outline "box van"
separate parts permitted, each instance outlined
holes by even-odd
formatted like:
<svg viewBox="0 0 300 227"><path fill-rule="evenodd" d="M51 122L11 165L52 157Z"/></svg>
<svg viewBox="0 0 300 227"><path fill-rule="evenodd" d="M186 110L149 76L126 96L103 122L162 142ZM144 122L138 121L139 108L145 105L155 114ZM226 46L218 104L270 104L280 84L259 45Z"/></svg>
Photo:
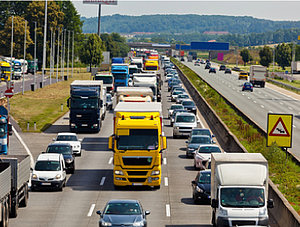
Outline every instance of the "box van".
<svg viewBox="0 0 300 227"><path fill-rule="evenodd" d="M195 114L191 113L180 113L176 114L173 126L173 138L175 138L179 136L188 136L192 130L192 129L197 127L198 122L196 117Z"/></svg>
<svg viewBox="0 0 300 227"><path fill-rule="evenodd" d="M43 188L49 188L56 189L60 191L62 191L66 183L66 169L64 159L62 154L52 153L43 153L38 156L34 169L32 170L31 185L31 190L35 190Z"/></svg>

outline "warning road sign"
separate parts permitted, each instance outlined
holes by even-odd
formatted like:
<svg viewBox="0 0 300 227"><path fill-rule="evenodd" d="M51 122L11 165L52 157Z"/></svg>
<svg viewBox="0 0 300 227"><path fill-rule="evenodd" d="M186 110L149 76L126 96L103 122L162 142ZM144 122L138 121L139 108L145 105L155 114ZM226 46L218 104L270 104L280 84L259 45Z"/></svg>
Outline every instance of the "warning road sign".
<svg viewBox="0 0 300 227"><path fill-rule="evenodd" d="M292 145L292 131L293 115L291 114L270 114L269 112L268 117L268 127L267 142L267 146L271 146L274 141L279 147L283 147L290 148Z"/></svg>

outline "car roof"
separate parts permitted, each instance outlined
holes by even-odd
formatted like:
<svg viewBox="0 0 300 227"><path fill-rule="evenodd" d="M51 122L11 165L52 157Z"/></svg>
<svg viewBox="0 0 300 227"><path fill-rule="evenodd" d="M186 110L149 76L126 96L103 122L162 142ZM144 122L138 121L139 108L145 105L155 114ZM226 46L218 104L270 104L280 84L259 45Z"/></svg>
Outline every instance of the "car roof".
<svg viewBox="0 0 300 227"><path fill-rule="evenodd" d="M76 136L76 133L64 132L56 134L59 136L60 135L72 135Z"/></svg>
<svg viewBox="0 0 300 227"><path fill-rule="evenodd" d="M192 129L192 131L211 131L209 129L205 128L196 128Z"/></svg>
<svg viewBox="0 0 300 227"><path fill-rule="evenodd" d="M205 170L200 170L199 173L211 173L211 169L207 169Z"/></svg>
<svg viewBox="0 0 300 227"><path fill-rule="evenodd" d="M53 142L55 143L50 143L48 146L48 147L53 146L72 146L70 144L66 142L67 143L61 143Z"/></svg>
<svg viewBox="0 0 300 227"><path fill-rule="evenodd" d="M184 106L181 104L172 104L171 107L174 106Z"/></svg>
<svg viewBox="0 0 300 227"><path fill-rule="evenodd" d="M198 138L203 137L201 138L206 137L210 139L210 136L206 135L192 135L191 137L192 137Z"/></svg>
<svg viewBox="0 0 300 227"><path fill-rule="evenodd" d="M199 148L204 147L218 147L221 151L221 149L218 145L214 144L202 144L202 146L201 144Z"/></svg>
<svg viewBox="0 0 300 227"><path fill-rule="evenodd" d="M181 112L176 115L189 116L195 116L196 118L195 114L189 112L185 113L186 112Z"/></svg>
<svg viewBox="0 0 300 227"><path fill-rule="evenodd" d="M39 155L37 159L37 161L45 161L50 160L55 161L59 161L61 157L61 154L57 153L43 153Z"/></svg>
<svg viewBox="0 0 300 227"><path fill-rule="evenodd" d="M110 203L139 203L139 201L137 200L123 199L113 199L107 202Z"/></svg>

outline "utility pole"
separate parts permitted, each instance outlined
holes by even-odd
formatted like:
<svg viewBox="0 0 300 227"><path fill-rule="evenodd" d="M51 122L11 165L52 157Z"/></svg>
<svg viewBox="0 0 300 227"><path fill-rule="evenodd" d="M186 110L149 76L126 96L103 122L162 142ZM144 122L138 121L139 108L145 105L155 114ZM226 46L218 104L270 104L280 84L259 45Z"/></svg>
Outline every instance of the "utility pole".
<svg viewBox="0 0 300 227"><path fill-rule="evenodd" d="M99 4L98 15L98 35L100 38L101 30L100 32L101 24L101 4Z"/></svg>
<svg viewBox="0 0 300 227"><path fill-rule="evenodd" d="M24 56L23 67L23 71L22 86L22 96L24 93L24 89L25 83L24 79L25 75L25 69L24 71L25 67L26 51L26 34L27 26L27 22L25 19L25 26L24 41Z"/></svg>
<svg viewBox="0 0 300 227"><path fill-rule="evenodd" d="M64 30L62 27L62 32L61 36L62 34L61 43L62 41L61 46L61 76L63 80L63 41L64 37L63 39L64 35Z"/></svg>
<svg viewBox="0 0 300 227"><path fill-rule="evenodd" d="M291 70L291 74L292 78L291 78L293 81L293 75L294 67L292 66L294 66L293 62L295 62L295 43L293 40L292 53L292 57Z"/></svg>
<svg viewBox="0 0 300 227"><path fill-rule="evenodd" d="M34 35L34 44L35 42L34 47L34 89L36 86L36 69L37 65L35 64L37 64L36 59L36 32L37 26L36 28L37 22L34 22L35 26Z"/></svg>
<svg viewBox="0 0 300 227"><path fill-rule="evenodd" d="M52 52L53 48L53 31L51 27L50 32L51 32L50 35L50 73L49 84L51 84L52 69L52 58L53 50Z"/></svg>
<svg viewBox="0 0 300 227"><path fill-rule="evenodd" d="M53 43L52 58L53 63L52 68L52 74L54 78L55 64L55 45L56 41L55 43L56 39L56 32L54 28L53 37Z"/></svg>
<svg viewBox="0 0 300 227"><path fill-rule="evenodd" d="M68 32L68 46L67 61L67 77L69 80L69 59L70 45L70 29Z"/></svg>
<svg viewBox="0 0 300 227"><path fill-rule="evenodd" d="M68 30L64 29L64 35L63 50L63 74L64 76L64 71L65 57L65 53L66 39L66 31Z"/></svg>
<svg viewBox="0 0 300 227"><path fill-rule="evenodd" d="M58 75L59 61L59 53L60 39L59 41L60 33L60 29L58 29L58 39L57 54L57 65L56 78L56 82L58 82Z"/></svg>
<svg viewBox="0 0 300 227"><path fill-rule="evenodd" d="M13 53L13 41L14 29L13 25L15 24L13 22L14 16L12 16L12 23L11 38L11 57L10 72L10 80L12 80L12 69L13 59L12 61Z"/></svg>
<svg viewBox="0 0 300 227"><path fill-rule="evenodd" d="M72 43L72 72L71 76L73 79L73 70L74 56L74 29L73 31L72 34L73 32Z"/></svg>
<svg viewBox="0 0 300 227"><path fill-rule="evenodd" d="M273 73L274 75L275 67L275 47L274 45L273 52Z"/></svg>
<svg viewBox="0 0 300 227"><path fill-rule="evenodd" d="M235 48L236 52L236 67L238 67L238 47Z"/></svg>
<svg viewBox="0 0 300 227"><path fill-rule="evenodd" d="M44 85L44 78L45 74L46 62L46 46L47 30L47 0L45 0L45 16L44 31L44 36L43 51L43 62L42 77L42 88Z"/></svg>

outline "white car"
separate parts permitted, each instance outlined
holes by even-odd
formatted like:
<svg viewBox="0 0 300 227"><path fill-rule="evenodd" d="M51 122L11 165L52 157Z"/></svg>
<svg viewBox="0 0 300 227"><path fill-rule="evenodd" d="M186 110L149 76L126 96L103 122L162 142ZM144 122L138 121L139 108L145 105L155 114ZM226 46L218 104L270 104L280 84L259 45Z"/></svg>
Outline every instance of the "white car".
<svg viewBox="0 0 300 227"><path fill-rule="evenodd" d="M177 138L179 136L188 136L192 130L192 129L197 127L198 123L196 116L192 113L177 113L175 117L174 123L173 126L173 138Z"/></svg>
<svg viewBox="0 0 300 227"><path fill-rule="evenodd" d="M65 133L58 133L56 138L53 139L54 143L69 143L72 147L73 153L78 156L81 156L81 144L82 140L77 137L76 133L71 133L67 132Z"/></svg>
<svg viewBox="0 0 300 227"><path fill-rule="evenodd" d="M188 94L184 93L183 94L179 94L176 98L175 101L176 99L176 103L180 103L184 100L190 100L190 96L189 98Z"/></svg>
<svg viewBox="0 0 300 227"><path fill-rule="evenodd" d="M218 145L212 144L207 144L203 145L200 145L198 149L195 153L194 158L194 168L197 169L205 169L207 168L207 164L211 159L211 153L221 153L221 150Z"/></svg>
<svg viewBox="0 0 300 227"><path fill-rule="evenodd" d="M174 111L175 110L183 109L182 110L184 109L183 105L179 104L172 104L168 111L168 118L170 118Z"/></svg>
<svg viewBox="0 0 300 227"><path fill-rule="evenodd" d="M171 96L171 100L172 102L176 101L176 100L178 96L178 95L183 94L186 92L176 90L172 92Z"/></svg>
<svg viewBox="0 0 300 227"><path fill-rule="evenodd" d="M31 191L36 190L44 188L51 188L56 189L62 191L66 183L66 169L64 159L62 154L54 153L43 153L38 156L34 169L32 170L31 183Z"/></svg>

